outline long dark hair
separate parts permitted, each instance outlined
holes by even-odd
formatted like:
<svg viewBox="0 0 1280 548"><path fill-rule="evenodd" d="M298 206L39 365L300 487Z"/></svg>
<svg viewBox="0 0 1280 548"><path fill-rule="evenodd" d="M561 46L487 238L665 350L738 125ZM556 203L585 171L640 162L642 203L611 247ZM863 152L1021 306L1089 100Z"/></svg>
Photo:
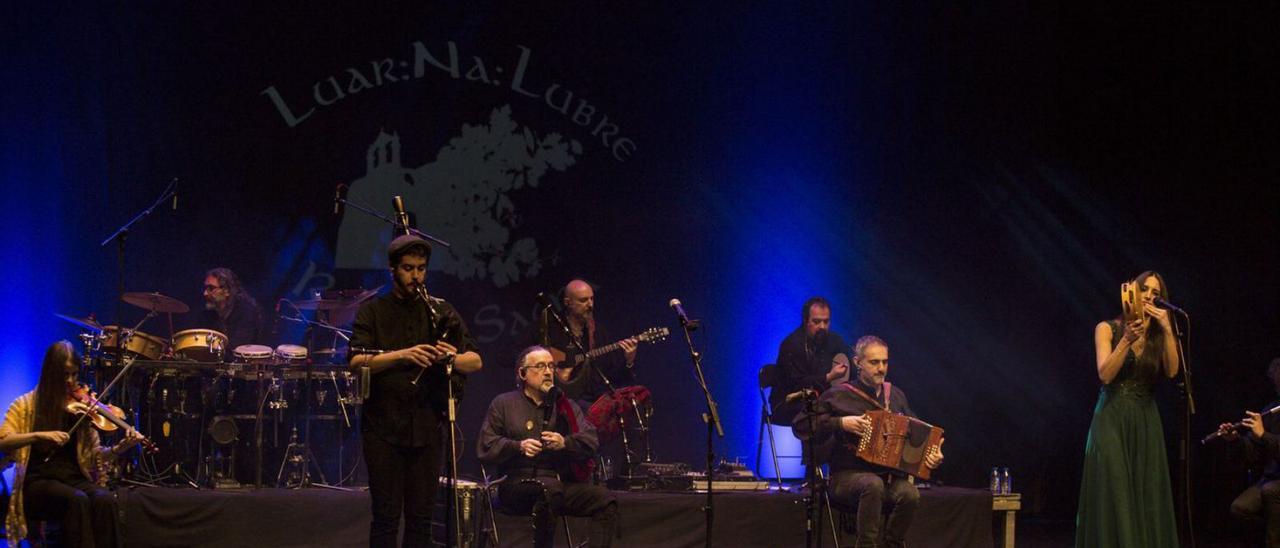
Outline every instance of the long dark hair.
<svg viewBox="0 0 1280 548"><path fill-rule="evenodd" d="M230 302L234 302L242 296L246 294L238 277L233 271L228 268L222 267L217 267L206 272L206 277L213 277L218 280L222 287L227 288Z"/></svg>
<svg viewBox="0 0 1280 548"><path fill-rule="evenodd" d="M1143 378L1150 378L1159 375L1165 354L1165 331L1159 322L1153 320L1147 322L1144 347L1141 355L1136 356L1135 364L1139 376ZM1143 272L1134 278L1134 282L1140 289L1149 278L1155 278L1159 283L1161 290L1161 298L1165 300L1171 300L1169 289L1163 278L1158 272L1149 270ZM1116 337L1123 337L1123 317L1120 317L1121 331Z"/></svg>
<svg viewBox="0 0 1280 548"><path fill-rule="evenodd" d="M34 431L60 430L64 419L67 398L66 381L67 370L65 364L69 361L77 362L79 358L74 346L71 342L64 340L54 343L48 348L43 359L40 376L35 395L35 412Z"/></svg>

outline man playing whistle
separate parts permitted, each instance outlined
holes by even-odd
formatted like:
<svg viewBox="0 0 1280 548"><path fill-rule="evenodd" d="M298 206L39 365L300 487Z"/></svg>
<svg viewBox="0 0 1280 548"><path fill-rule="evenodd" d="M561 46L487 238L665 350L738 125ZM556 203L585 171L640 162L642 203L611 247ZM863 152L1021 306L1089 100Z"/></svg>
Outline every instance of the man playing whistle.
<svg viewBox="0 0 1280 548"><path fill-rule="evenodd" d="M396 237L387 248L393 284L392 292L363 304L357 313L350 344L353 350L349 366L355 372L367 367L370 375L370 396L364 401L362 431L364 455L367 465L372 512L370 546L395 546L402 516L405 523L404 546L426 546L430 544L430 523L442 458L442 426L445 422L449 376L446 371L450 359L456 373L467 374L479 371L483 365L474 341L457 310L444 300L428 296L423 288L431 249L426 241L413 235Z"/></svg>

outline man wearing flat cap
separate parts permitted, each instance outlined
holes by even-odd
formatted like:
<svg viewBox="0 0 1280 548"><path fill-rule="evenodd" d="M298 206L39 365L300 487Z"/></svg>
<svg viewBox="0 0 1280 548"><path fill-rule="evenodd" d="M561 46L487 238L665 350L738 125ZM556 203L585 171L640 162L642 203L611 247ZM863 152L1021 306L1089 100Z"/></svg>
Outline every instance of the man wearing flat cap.
<svg viewBox="0 0 1280 548"><path fill-rule="evenodd" d="M370 391L363 407L362 435L372 509L370 547L395 546L402 517L405 524L404 546L430 546L430 523L442 459L442 428L446 427L447 364L452 360L454 374L468 374L481 370L482 362L475 343L458 311L445 300L428 296L424 285L431 248L425 240L411 234L395 238L388 246L388 259L393 283L391 293L368 301L358 310L350 343L353 350L348 366L354 371L369 369Z"/></svg>

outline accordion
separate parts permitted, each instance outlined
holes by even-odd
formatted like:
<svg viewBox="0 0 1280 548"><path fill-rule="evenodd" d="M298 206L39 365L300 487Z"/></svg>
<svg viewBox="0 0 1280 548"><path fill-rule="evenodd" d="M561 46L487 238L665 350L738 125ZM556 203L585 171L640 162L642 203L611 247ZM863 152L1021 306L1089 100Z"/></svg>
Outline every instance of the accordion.
<svg viewBox="0 0 1280 548"><path fill-rule="evenodd" d="M856 447L856 455L867 462L901 471L909 475L925 480L929 479L931 471L925 464L925 457L928 453L937 451L943 436L943 429L905 415L897 414L884 410L875 410L865 413L871 424L871 432L860 437Z"/></svg>

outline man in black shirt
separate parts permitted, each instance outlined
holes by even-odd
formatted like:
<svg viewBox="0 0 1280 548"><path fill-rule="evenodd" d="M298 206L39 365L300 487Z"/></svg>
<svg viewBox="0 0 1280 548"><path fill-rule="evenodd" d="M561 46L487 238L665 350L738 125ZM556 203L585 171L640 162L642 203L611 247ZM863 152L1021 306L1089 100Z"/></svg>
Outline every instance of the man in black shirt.
<svg viewBox="0 0 1280 548"><path fill-rule="evenodd" d="M814 415L803 412L796 416L793 424L797 437L830 447L831 497L857 509L857 547L902 547L919 499L919 492L906 475L899 471L870 463L856 456L859 438L870 430L870 422L865 413L879 408L914 417L904 393L884 381L888 366L888 347L884 341L872 334L859 339L854 348L857 376L848 382L827 390L816 403ZM941 464L943 456L940 449L925 455L925 464L933 470ZM887 504L892 508L881 539L881 520L883 508Z"/></svg>
<svg viewBox="0 0 1280 548"><path fill-rule="evenodd" d="M498 466L498 473L507 477L499 486L499 496L502 506L509 512L520 514L533 513L535 524L535 547L553 546L556 517L560 515L591 516L589 547L608 547L615 533L617 518L617 500L600 486L588 483L590 476L589 464L599 445L594 426L586 419L580 407L556 388L552 372L554 360L549 350L535 345L522 351L517 358L515 371L521 388L500 395L491 403L477 443L477 454L481 462Z"/></svg>
<svg viewBox="0 0 1280 548"><path fill-rule="evenodd" d="M370 369L370 396L364 401L362 429L364 455L368 471L372 513L370 547L395 546L402 514L405 524L404 545L427 546L430 542L430 522L441 465L442 429L447 404L448 364L452 362L455 374L469 374L480 370L483 365L475 343L456 308L443 300L427 296L423 285L431 249L426 241L415 236L396 237L387 248L393 283L392 293L370 300L358 310L350 343L353 350L349 365L352 370Z"/></svg>
<svg viewBox="0 0 1280 548"><path fill-rule="evenodd" d="M1266 529L1266 547L1271 548L1280 548L1280 414L1270 414L1264 417L1259 413L1247 412L1242 422L1248 433L1245 437L1244 447L1246 460L1252 465L1261 465L1261 479L1243 492L1233 502L1230 509L1233 516L1247 522L1264 521ZM1270 362L1267 374L1280 395L1280 357ZM1230 423L1219 426L1224 438L1234 440L1240 437L1235 428ZM1280 405L1280 399L1270 403L1266 409L1270 409Z"/></svg>
<svg viewBox="0 0 1280 548"><path fill-rule="evenodd" d="M207 271L204 282L203 295L205 307L201 316L201 326L225 334L228 338L224 354L225 358L230 359L233 355L233 351L237 346L249 344L261 344L263 319L259 305L243 288L237 275L228 268L219 267Z"/></svg>
<svg viewBox="0 0 1280 548"><path fill-rule="evenodd" d="M545 343L558 363L556 373L558 385L567 396L588 407L609 390L597 370L603 374L616 389L635 384L634 365L637 352L637 340L627 339L619 341L622 353L612 352L597 357L582 365L576 365L577 348L559 326L554 324L547 326ZM578 343L587 351L613 343L606 330L597 324L594 315L594 291L591 285L580 279L574 279L565 285L562 303L565 310L565 320Z"/></svg>
<svg viewBox="0 0 1280 548"><path fill-rule="evenodd" d="M785 402L786 395L808 388L820 394L834 384L846 379L848 375L848 348L840 336L830 331L831 315L830 304L822 297L815 296L807 300L802 307L802 325L786 337L780 345L776 362L777 379L769 397L772 414L782 423L790 422L802 409L803 401Z"/></svg>

